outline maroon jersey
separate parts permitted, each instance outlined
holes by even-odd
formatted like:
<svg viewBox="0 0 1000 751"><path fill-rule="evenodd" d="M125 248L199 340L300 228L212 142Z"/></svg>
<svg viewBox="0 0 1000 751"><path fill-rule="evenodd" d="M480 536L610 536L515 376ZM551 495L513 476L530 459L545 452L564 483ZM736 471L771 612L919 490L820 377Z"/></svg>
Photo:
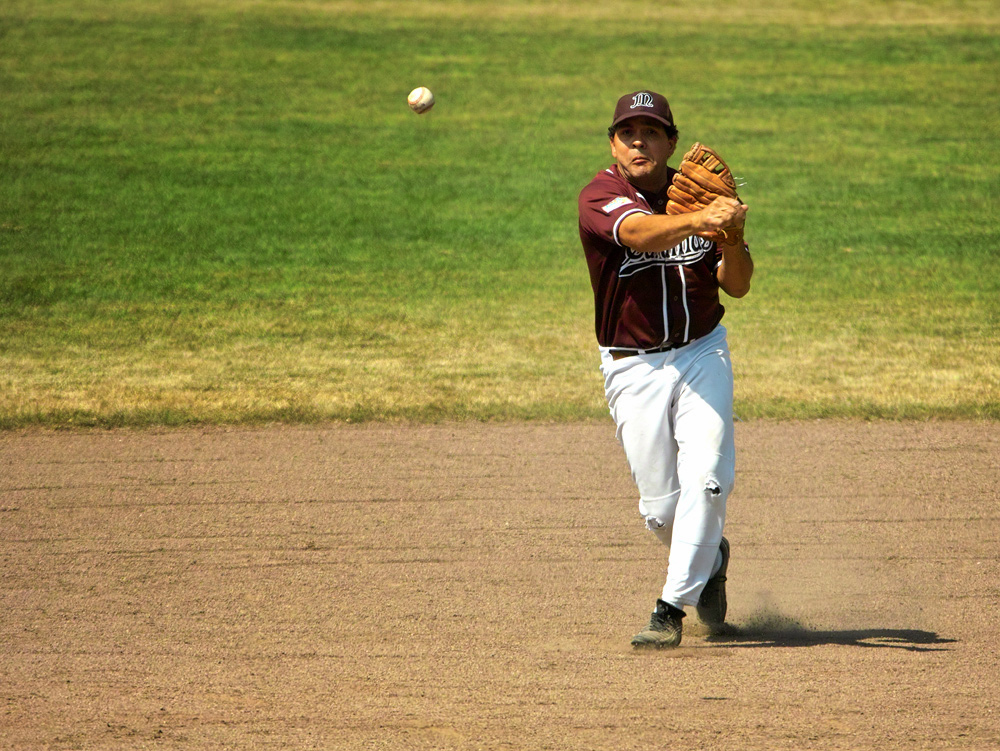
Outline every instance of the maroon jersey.
<svg viewBox="0 0 1000 751"><path fill-rule="evenodd" d="M710 333L722 319L725 310L719 301L717 271L722 255L716 243L697 236L691 236L663 253L640 253L622 245L617 232L621 221L632 213L665 214L666 188L659 194L644 194L621 176L617 164L599 173L584 189L579 196L579 228L595 298L595 325L598 342L602 346L629 349L647 349L682 344Z"/></svg>

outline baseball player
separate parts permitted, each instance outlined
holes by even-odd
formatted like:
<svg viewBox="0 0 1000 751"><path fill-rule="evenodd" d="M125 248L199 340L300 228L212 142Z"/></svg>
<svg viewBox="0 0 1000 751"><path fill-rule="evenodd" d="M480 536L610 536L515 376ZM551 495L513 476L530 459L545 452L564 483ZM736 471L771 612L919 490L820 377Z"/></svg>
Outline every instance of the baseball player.
<svg viewBox="0 0 1000 751"><path fill-rule="evenodd" d="M671 648L680 644L685 607L694 606L701 620L716 628L724 622L729 544L723 534L727 497L734 485L733 376L718 289L737 299L748 293L754 264L742 236L747 206L735 198L718 197L703 209L677 215L665 214L669 189L676 171L667 165L679 138L667 100L658 93L640 90L618 100L609 131L612 165L595 176L579 195L579 230L595 297L595 324L607 402L639 493L639 510L647 526L669 550L666 580L648 625L631 640L634 647Z"/></svg>

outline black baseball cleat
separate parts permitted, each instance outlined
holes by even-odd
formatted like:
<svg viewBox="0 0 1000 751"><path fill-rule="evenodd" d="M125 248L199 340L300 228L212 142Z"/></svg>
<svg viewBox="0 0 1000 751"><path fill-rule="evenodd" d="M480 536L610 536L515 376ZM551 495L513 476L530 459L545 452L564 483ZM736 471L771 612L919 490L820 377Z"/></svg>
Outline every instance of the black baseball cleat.
<svg viewBox="0 0 1000 751"><path fill-rule="evenodd" d="M658 599L656 605L656 610L652 613L649 624L631 640L633 648L639 649L654 648L652 649L673 648L680 644L682 636L682 620L685 615L684 611Z"/></svg>
<svg viewBox="0 0 1000 751"><path fill-rule="evenodd" d="M702 622L714 628L721 627L725 620L727 609L726 586L727 578L726 574L730 557L730 546L728 540L723 537L719 548L722 554L722 563L720 568L707 582L701 594L696 607L697 615Z"/></svg>

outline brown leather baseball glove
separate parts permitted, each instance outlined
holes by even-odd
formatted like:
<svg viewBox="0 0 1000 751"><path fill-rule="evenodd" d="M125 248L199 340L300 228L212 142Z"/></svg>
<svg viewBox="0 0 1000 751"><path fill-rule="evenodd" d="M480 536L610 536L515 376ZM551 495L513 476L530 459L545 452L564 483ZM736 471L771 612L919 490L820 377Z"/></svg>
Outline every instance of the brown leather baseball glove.
<svg viewBox="0 0 1000 751"><path fill-rule="evenodd" d="M720 196L730 197L739 200L736 189L736 182L729 167L717 152L710 148L696 142L684 156L668 190L668 200L666 210L668 214L677 215L702 210ZM702 233L704 237L711 240L730 243L742 241L742 227L729 227L722 230Z"/></svg>

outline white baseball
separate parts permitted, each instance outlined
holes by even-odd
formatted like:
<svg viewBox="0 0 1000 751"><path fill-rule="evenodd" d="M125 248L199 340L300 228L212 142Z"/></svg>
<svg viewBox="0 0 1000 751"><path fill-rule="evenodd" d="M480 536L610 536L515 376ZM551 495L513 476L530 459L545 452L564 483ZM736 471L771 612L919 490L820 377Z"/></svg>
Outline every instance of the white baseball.
<svg viewBox="0 0 1000 751"><path fill-rule="evenodd" d="M427 87L418 87L409 94L407 99L409 107L417 114L421 114L429 110L433 106L435 101L433 93Z"/></svg>

